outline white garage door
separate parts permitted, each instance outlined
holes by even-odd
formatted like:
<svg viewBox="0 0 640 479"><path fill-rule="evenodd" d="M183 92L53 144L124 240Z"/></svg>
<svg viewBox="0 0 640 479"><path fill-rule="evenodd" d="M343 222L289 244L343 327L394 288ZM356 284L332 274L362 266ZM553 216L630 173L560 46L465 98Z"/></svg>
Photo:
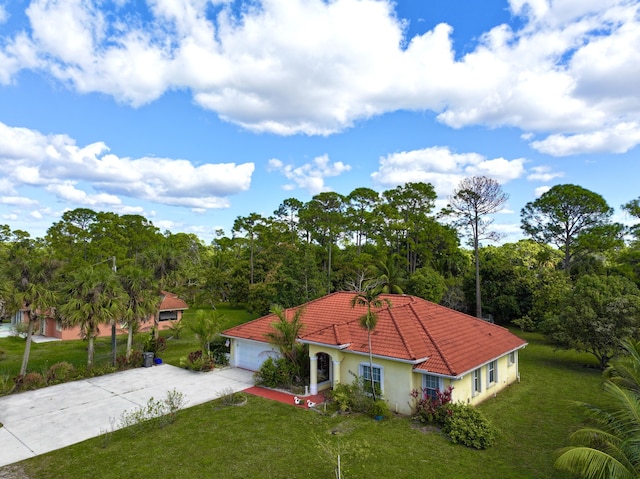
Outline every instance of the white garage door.
<svg viewBox="0 0 640 479"><path fill-rule="evenodd" d="M236 362L236 366L253 371L257 371L265 360L269 357L278 357L279 354L270 344L251 341L241 340L236 339L235 350Z"/></svg>

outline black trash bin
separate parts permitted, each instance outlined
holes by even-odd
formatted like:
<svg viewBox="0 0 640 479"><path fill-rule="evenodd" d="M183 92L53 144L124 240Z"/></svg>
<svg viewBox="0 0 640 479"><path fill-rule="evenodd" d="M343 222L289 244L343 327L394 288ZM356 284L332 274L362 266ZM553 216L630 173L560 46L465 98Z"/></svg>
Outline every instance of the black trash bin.
<svg viewBox="0 0 640 479"><path fill-rule="evenodd" d="M143 367L151 367L153 366L154 354L153 352L144 352L143 355Z"/></svg>

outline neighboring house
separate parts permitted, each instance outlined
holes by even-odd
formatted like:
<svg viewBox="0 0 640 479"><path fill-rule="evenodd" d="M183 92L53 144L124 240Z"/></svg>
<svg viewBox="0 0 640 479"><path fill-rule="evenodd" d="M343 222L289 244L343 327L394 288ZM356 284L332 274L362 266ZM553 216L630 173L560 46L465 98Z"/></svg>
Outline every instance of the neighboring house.
<svg viewBox="0 0 640 479"><path fill-rule="evenodd" d="M429 395L435 396L435 391L453 386L452 401L476 404L498 392L519 379L518 352L528 344L504 328L416 297L405 295L381 295L393 304L377 310L378 320L372 335L373 371L369 364L367 331L359 325L359 318L366 313L366 306L351 307L351 301L356 293L337 292L299 306L304 309L302 316L303 327L298 340L308 345L311 363L310 394L327 389L341 382L351 383L355 374L369 381L372 374L391 410L406 414L411 413L414 405L410 394L412 390L426 390ZM272 314L224 331L223 336L231 338L230 365L256 371L267 357L277 355L277 350L268 343L266 336L277 317ZM297 308L289 308L285 313L290 317Z"/></svg>
<svg viewBox="0 0 640 479"><path fill-rule="evenodd" d="M168 329L173 324L181 320L183 313L188 307L187 303L171 292L161 291L160 305L158 315L158 330ZM60 320L52 316L48 316L40 321L40 323L33 334L64 340L77 339L81 337L79 326L65 328ZM12 319L12 323L24 322L28 322L28 315L26 310L23 310ZM98 336L111 336L111 324L108 323L100 326ZM146 331L150 330L154 323L154 316L150 316L148 320L140 325L139 331ZM116 330L118 334L123 334L128 331L118 323Z"/></svg>

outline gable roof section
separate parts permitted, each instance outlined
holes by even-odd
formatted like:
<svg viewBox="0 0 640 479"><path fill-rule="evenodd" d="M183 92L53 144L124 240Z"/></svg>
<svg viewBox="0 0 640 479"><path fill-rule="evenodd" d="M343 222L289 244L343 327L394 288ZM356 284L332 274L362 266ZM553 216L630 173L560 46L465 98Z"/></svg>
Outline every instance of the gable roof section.
<svg viewBox="0 0 640 479"><path fill-rule="evenodd" d="M416 297L405 295L380 295L392 302L392 307L385 306L377 311L378 318L377 325L371 336L372 351L375 356L413 363L417 371L456 377L509 352L525 346L526 342L504 328ZM361 306L351 307L351 301L356 293L346 292L337 292L285 311L289 317L297 308L305 308L301 319L304 325L298 340L307 343L319 344L368 355L368 342L367 331L359 325L359 320L366 312L366 308ZM277 317L272 314L224 331L225 336L266 342L266 336Z"/></svg>
<svg viewBox="0 0 640 479"><path fill-rule="evenodd" d="M164 291L161 291L162 299L160 304L159 311L168 311L185 310L189 308L186 302L179 298L176 294Z"/></svg>

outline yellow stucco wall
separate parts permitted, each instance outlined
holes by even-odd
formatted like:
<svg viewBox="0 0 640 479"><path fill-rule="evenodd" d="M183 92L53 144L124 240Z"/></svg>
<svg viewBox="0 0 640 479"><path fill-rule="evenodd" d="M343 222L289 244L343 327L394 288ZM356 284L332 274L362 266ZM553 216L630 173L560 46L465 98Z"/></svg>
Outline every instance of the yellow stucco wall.
<svg viewBox="0 0 640 479"><path fill-rule="evenodd" d="M383 395L391 410L404 414L411 414L414 406L414 401L410 395L411 391L415 389L420 391L423 386L423 374L414 372L411 364L373 357L373 365L382 368ZM471 371L459 379L442 378L442 389L453 386L452 398L454 402L477 404L497 393L518 379L518 351L514 355L515 362L509 365L508 354L497 360L496 376L498 381L487 385L488 371L488 365L484 365L480 368L481 372L481 393L473 395L473 372ZM340 361L339 371L333 370L333 382L351 383L354 379L354 374L360 375L360 364L369 364L369 356L350 353L314 345L310 345L310 357L322 351L332 357L332 361Z"/></svg>

